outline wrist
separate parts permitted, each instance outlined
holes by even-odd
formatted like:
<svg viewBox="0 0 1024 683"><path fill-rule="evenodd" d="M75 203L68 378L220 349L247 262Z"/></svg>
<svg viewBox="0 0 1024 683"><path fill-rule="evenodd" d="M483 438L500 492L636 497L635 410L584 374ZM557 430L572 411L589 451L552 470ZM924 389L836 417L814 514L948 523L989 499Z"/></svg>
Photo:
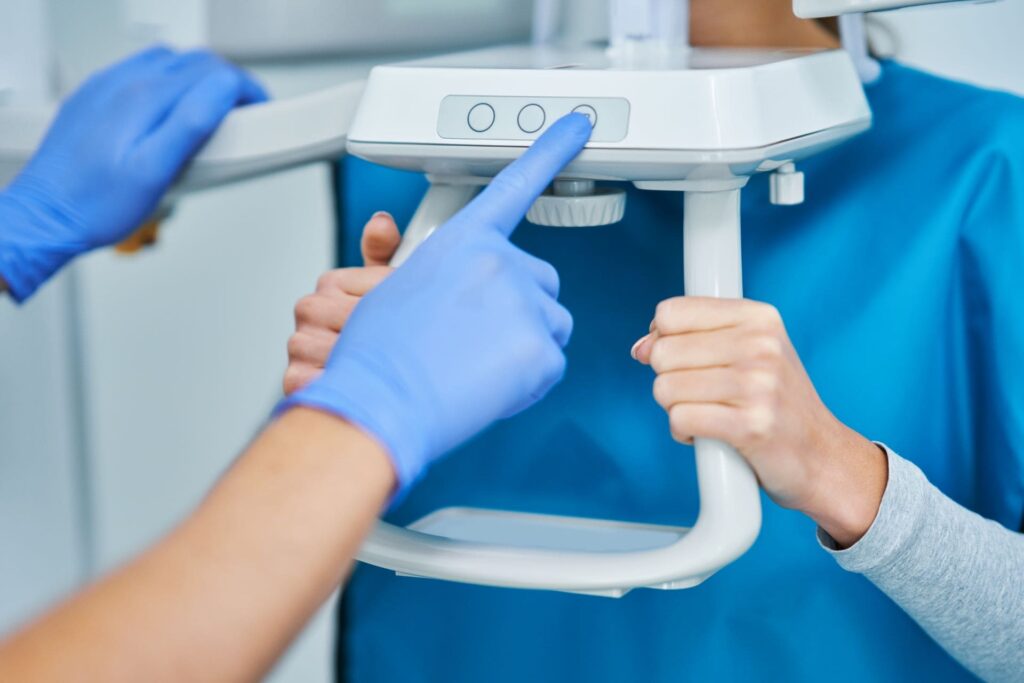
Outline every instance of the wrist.
<svg viewBox="0 0 1024 683"><path fill-rule="evenodd" d="M302 439L333 451L332 457L337 457L343 450L345 456L359 461L366 481L383 490L385 499L395 487L395 473L385 447L373 437L357 426L333 414L301 406L297 406L282 413L274 427L293 434L292 442L300 435Z"/></svg>
<svg viewBox="0 0 1024 683"><path fill-rule="evenodd" d="M309 408L335 416L354 426L379 444L391 463L399 490L405 489L418 479L425 465L427 448L422 439L423 430L418 427L418 418L400 407L402 391L380 380L381 374L351 354L345 354L332 358L329 369L320 377L285 399L274 412L278 416L291 408L302 407Z"/></svg>
<svg viewBox="0 0 1024 683"><path fill-rule="evenodd" d="M885 450L837 421L835 431L823 449L813 486L813 493L800 509L812 519L843 548L852 546L867 532L876 518L888 480L888 466Z"/></svg>
<svg viewBox="0 0 1024 683"><path fill-rule="evenodd" d="M17 180L8 190L0 193L0 275L14 299L21 303L30 296L45 282L85 248L80 242L63 238L69 234L56 215L51 215L41 203L17 190Z"/></svg>

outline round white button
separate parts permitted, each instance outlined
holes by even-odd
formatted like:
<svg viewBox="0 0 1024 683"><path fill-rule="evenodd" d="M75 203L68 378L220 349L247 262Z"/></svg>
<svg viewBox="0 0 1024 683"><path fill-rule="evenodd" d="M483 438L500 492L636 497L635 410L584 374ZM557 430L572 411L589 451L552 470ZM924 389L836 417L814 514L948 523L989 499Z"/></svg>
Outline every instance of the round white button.
<svg viewBox="0 0 1024 683"><path fill-rule="evenodd" d="M591 105L579 105L572 110L573 113L579 113L585 115L589 119L591 127L595 127L597 120L597 112Z"/></svg>
<svg viewBox="0 0 1024 683"><path fill-rule="evenodd" d="M522 108L518 116L518 124L521 130L526 133L535 133L543 127L546 119L546 114L543 108L536 104L529 104Z"/></svg>
<svg viewBox="0 0 1024 683"><path fill-rule="evenodd" d="M489 104L483 103L479 103L472 107L468 114L467 121L470 128L476 132L485 132L493 126L495 119L495 111Z"/></svg>

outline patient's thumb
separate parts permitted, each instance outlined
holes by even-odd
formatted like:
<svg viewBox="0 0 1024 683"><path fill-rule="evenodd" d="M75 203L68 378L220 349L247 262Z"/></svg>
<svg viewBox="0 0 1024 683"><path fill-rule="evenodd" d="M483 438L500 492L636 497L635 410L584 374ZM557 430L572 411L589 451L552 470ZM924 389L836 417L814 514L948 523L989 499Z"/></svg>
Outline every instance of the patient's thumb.
<svg viewBox="0 0 1024 683"><path fill-rule="evenodd" d="M361 241L361 250L365 266L372 266L387 265L397 249L401 240L401 236L394 218L386 212L377 212L365 225Z"/></svg>

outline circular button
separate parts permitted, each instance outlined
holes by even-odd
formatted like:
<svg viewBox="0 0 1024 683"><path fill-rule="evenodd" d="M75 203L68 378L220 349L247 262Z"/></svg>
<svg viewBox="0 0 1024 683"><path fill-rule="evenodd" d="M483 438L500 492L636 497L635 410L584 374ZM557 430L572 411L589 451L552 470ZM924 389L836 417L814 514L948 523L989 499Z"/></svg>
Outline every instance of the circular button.
<svg viewBox="0 0 1024 683"><path fill-rule="evenodd" d="M518 116L518 124L521 130L526 133L535 133L543 127L546 119L546 114L543 108L536 104L529 104L522 108Z"/></svg>
<svg viewBox="0 0 1024 683"><path fill-rule="evenodd" d="M597 122L597 112L591 105L579 105L572 110L573 113L579 113L585 115L589 119L591 127L595 126Z"/></svg>
<svg viewBox="0 0 1024 683"><path fill-rule="evenodd" d="M467 116L467 122L470 128L476 132L485 132L493 126L495 119L495 111L489 104L483 103L479 103L472 107Z"/></svg>

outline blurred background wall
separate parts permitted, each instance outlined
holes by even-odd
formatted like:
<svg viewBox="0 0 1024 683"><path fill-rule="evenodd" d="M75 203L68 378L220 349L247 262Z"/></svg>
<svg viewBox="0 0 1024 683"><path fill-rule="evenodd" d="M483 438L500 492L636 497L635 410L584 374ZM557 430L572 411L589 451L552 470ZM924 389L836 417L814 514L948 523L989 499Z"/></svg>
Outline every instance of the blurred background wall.
<svg viewBox="0 0 1024 683"><path fill-rule="evenodd" d="M81 260L21 309L0 299L0 633L93 575L116 564L159 536L192 507L260 426L279 395L294 301L313 287L318 274L332 265L335 252L335 195L331 168L325 164L186 197L164 225L158 246L131 258L104 251ZM531 7L519 0L89 0L0 0L0 102L39 103L67 91L92 69L156 39L182 46L214 43L242 58L280 98L362 76L372 64L406 54L528 38ZM879 49L927 70L1024 94L1024 0L932 8L874 17L871 30ZM271 678L282 681L327 681L331 679L332 621L328 605ZM568 37L599 37L606 28L599 0L565 0L562 25ZM295 32L288 41L272 30L286 19Z"/></svg>

